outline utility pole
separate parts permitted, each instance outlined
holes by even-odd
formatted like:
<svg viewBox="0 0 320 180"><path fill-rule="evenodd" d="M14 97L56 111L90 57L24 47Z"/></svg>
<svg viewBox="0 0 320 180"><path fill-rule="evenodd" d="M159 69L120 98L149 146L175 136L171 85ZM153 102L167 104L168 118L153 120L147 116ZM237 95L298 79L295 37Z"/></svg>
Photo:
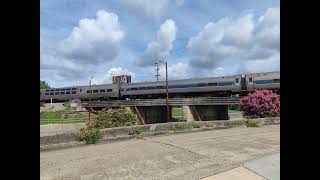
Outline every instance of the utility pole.
<svg viewBox="0 0 320 180"><path fill-rule="evenodd" d="M92 94L91 87L91 82L92 76L89 81L89 123L91 120L91 108L92 110L91 103L91 92Z"/></svg>
<svg viewBox="0 0 320 180"><path fill-rule="evenodd" d="M156 65L156 75L155 75L158 82L158 77L160 76L159 73L159 67L157 62L155 63Z"/></svg>
<svg viewBox="0 0 320 180"><path fill-rule="evenodd" d="M165 62L166 76L166 99L167 113L167 122L169 122L170 121L171 123L169 112L169 105L168 100L169 96L168 91L168 74L167 65L167 61Z"/></svg>
<svg viewBox="0 0 320 180"><path fill-rule="evenodd" d="M168 85L168 74L167 61L163 61L161 60L157 62L165 62L166 79L166 101L167 117L167 122L171 122L169 108L169 104L168 99L169 101Z"/></svg>
<svg viewBox="0 0 320 180"><path fill-rule="evenodd" d="M121 85L119 81L118 83L118 98L120 101L121 97Z"/></svg>

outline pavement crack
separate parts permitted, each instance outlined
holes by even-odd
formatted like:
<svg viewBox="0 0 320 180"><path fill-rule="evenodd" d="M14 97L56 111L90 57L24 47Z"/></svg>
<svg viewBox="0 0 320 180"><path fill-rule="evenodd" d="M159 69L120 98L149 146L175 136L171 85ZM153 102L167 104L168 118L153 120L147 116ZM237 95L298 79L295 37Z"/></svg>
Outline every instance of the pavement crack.
<svg viewBox="0 0 320 180"><path fill-rule="evenodd" d="M146 140L156 143L169 146L185 151L190 153L201 157L204 158L210 159L210 157L205 156L192 151L178 146L168 143L160 142L161 141L156 141L149 139L144 138L144 140Z"/></svg>

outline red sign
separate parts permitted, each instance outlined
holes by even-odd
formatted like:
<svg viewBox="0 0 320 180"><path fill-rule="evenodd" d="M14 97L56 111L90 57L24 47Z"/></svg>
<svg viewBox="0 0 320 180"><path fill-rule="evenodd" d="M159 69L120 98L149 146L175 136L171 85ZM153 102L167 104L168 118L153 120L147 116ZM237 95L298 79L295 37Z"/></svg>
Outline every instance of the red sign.
<svg viewBox="0 0 320 180"><path fill-rule="evenodd" d="M131 83L131 76L126 75L122 75L120 76L113 76L113 80L112 78L114 84L121 83Z"/></svg>

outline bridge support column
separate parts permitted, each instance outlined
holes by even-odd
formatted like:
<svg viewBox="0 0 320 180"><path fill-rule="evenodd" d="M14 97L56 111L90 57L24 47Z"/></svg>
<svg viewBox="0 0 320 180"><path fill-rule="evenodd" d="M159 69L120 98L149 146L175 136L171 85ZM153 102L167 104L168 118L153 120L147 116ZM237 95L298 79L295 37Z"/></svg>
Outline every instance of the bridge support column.
<svg viewBox="0 0 320 180"><path fill-rule="evenodd" d="M195 106L189 105L191 106L183 106L183 117L185 121L202 121L221 120L227 120L229 119L228 114L228 106L226 105L193 105Z"/></svg>
<svg viewBox="0 0 320 180"><path fill-rule="evenodd" d="M127 109L136 114L139 120L139 124L144 124L161 123L165 123L166 121L167 115L166 111L166 106L134 106L136 107L131 107L128 109L127 107ZM171 113L172 109L171 106L169 110L170 117L171 119Z"/></svg>
<svg viewBox="0 0 320 180"><path fill-rule="evenodd" d="M187 122L189 122L199 120L196 116L194 116L195 114L193 110L192 111L192 106L182 106L183 116L183 120Z"/></svg>

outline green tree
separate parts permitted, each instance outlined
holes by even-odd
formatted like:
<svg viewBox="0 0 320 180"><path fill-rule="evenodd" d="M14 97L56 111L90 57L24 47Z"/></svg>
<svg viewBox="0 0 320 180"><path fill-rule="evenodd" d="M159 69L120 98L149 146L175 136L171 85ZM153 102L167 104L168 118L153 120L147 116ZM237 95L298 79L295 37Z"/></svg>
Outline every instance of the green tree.
<svg viewBox="0 0 320 180"><path fill-rule="evenodd" d="M50 87L47 82L43 81L40 80L40 89L43 89L50 88Z"/></svg>

